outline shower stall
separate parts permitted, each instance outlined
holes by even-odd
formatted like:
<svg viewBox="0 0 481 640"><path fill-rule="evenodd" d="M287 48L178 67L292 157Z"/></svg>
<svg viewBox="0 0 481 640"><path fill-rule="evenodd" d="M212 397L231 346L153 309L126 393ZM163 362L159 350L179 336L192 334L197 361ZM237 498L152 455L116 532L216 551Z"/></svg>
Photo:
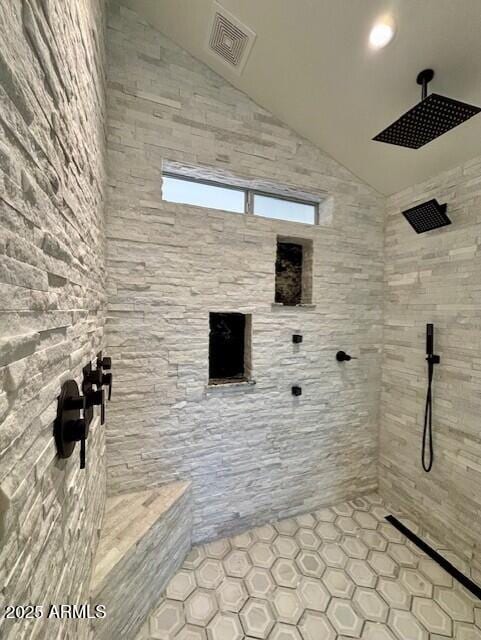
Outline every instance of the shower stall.
<svg viewBox="0 0 481 640"><path fill-rule="evenodd" d="M385 51L370 49L366 32L376 2L274 2L173 2L26 0L0 3L0 563L2 640L49 638L84 640L286 640L479 638L481 570L481 358L481 152L469 152L480 138L479 56L467 54L450 22L462 19L476 54L479 48L478 7L466 0L460 13L447 1L429 20L441 35L449 25L450 40L424 38L433 60L440 41L452 64L419 74L423 99L372 140L372 135L398 114L398 98L411 105L416 85L394 86L391 59L401 60L408 78L417 67L416 21L405 19ZM166 34L175 22L176 37L185 29L203 43L196 57ZM341 100L349 91L343 59L361 87L368 78L377 91ZM246 25L223 5L235 6L256 24ZM442 79L448 89L428 95L427 84ZM257 76L255 101L240 89Z"/></svg>

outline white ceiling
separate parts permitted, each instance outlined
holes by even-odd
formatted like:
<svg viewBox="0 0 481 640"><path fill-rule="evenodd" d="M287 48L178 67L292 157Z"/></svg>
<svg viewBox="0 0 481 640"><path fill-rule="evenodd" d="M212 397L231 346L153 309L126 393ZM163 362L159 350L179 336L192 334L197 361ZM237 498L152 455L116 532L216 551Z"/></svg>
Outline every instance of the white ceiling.
<svg viewBox="0 0 481 640"><path fill-rule="evenodd" d="M267 109L382 193L389 194L426 179L481 154L481 114L420 149L411 150L371 141L374 136L420 100L420 88L415 81L417 72L431 66L437 73L428 90L481 106L481 0L220 0L221 4L258 35L242 75L238 75L216 59L206 46L212 10L212 0L128 0L129 4L153 25ZM397 25L396 37L385 49L373 51L368 48L368 33L376 19L387 13L393 15Z"/></svg>

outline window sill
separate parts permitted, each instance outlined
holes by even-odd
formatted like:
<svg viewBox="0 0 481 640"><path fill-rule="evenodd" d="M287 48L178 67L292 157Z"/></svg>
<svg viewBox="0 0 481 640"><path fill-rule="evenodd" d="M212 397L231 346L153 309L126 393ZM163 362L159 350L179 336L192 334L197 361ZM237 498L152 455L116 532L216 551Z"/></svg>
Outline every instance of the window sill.
<svg viewBox="0 0 481 640"><path fill-rule="evenodd" d="M217 390L221 391L232 390L246 390L255 386L256 385L256 381L252 379L247 380L233 381L229 381L214 383L209 383L205 385L206 391L209 392Z"/></svg>
<svg viewBox="0 0 481 640"><path fill-rule="evenodd" d="M277 303L275 302L270 304L273 309L308 309L315 309L317 305L316 304L308 303L302 303L295 305L288 305L281 303Z"/></svg>

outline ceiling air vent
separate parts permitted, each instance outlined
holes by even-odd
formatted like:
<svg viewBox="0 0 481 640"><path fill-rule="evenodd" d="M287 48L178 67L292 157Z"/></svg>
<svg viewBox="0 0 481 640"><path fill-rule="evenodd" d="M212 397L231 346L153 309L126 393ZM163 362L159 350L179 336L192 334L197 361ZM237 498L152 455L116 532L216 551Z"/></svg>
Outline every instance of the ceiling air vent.
<svg viewBox="0 0 481 640"><path fill-rule="evenodd" d="M213 2L213 14L208 45L210 52L215 52L217 60L219 58L233 70L240 74L242 72L255 40L256 34L218 3Z"/></svg>

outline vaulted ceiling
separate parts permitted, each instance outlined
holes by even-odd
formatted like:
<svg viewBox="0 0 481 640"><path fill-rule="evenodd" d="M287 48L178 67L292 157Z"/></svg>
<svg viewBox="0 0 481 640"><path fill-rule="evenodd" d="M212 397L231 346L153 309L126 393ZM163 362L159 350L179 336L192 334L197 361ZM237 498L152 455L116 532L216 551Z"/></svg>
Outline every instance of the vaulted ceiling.
<svg viewBox="0 0 481 640"><path fill-rule="evenodd" d="M153 25L299 133L311 141L382 193L389 194L428 178L481 154L481 114L420 149L412 150L371 141L374 136L420 100L420 88L416 83L417 72L428 67L434 68L436 75L428 90L481 106L481 0L219 0L223 6L258 35L242 74L238 74L215 56L207 46L212 16L213 0L129 0L129 4ZM396 24L396 36L386 48L375 51L368 47L369 32L376 20L386 14L392 15Z"/></svg>

